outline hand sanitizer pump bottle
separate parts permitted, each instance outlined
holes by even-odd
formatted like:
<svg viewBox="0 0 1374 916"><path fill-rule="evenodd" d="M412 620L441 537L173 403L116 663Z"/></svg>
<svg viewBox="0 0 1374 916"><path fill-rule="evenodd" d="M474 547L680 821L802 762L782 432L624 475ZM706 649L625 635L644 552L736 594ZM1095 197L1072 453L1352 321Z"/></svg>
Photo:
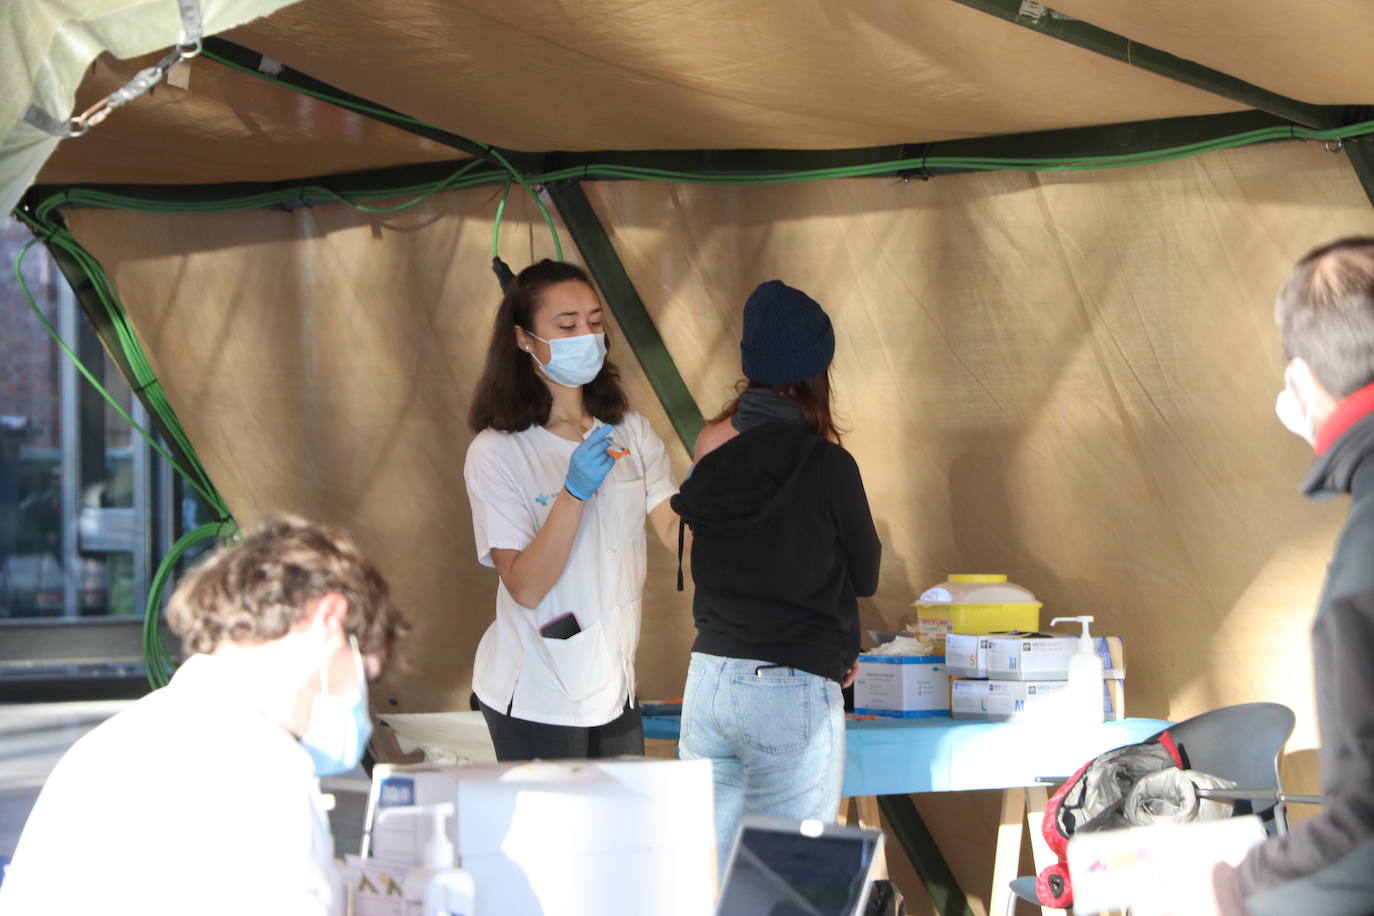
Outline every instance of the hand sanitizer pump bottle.
<svg viewBox="0 0 1374 916"><path fill-rule="evenodd" d="M1051 626L1064 622L1078 622L1083 626L1076 650L1069 660L1066 694L1069 713L1072 722L1081 725L1100 724L1104 719L1104 668L1101 658L1096 651L1095 643L1089 632L1089 625L1096 618L1089 616L1057 617L1051 621Z"/></svg>
<svg viewBox="0 0 1374 916"><path fill-rule="evenodd" d="M380 814L386 817L405 815L433 817L432 832L424 847L422 866L409 872L402 883L405 916L474 916L475 886L471 874L455 866L454 848L448 837L445 820L455 814L455 805L451 802L430 805L390 807L382 809Z"/></svg>

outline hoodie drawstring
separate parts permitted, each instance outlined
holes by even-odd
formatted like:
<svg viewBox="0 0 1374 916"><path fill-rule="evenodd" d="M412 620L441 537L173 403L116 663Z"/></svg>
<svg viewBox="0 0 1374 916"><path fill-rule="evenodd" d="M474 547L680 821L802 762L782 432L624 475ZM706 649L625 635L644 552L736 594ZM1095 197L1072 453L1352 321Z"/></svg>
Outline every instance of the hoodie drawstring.
<svg viewBox="0 0 1374 916"><path fill-rule="evenodd" d="M676 590L680 592L684 591L683 563L683 559L685 539L685 522L681 516L679 516L678 547L678 563L676 585Z"/></svg>

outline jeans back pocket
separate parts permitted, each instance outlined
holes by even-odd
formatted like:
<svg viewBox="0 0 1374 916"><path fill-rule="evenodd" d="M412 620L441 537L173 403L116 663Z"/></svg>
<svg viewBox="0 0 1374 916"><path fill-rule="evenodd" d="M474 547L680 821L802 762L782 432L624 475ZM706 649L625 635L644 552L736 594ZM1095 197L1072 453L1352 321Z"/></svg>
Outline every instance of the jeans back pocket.
<svg viewBox="0 0 1374 916"><path fill-rule="evenodd" d="M785 753L798 751L806 747L811 739L813 686L808 676L773 676L735 675L730 679L733 709L740 737L749 746L768 753Z"/></svg>

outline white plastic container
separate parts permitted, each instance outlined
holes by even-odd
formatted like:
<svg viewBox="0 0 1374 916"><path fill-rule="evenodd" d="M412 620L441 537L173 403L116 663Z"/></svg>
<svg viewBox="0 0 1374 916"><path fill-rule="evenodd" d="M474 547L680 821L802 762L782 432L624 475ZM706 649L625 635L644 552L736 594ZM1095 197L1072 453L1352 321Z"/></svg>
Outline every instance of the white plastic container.
<svg viewBox="0 0 1374 916"><path fill-rule="evenodd" d="M386 818L397 816L428 816L433 818L432 832L424 847L422 866L407 873L402 884L405 916L473 916L475 909L475 884L471 874L455 866L454 846L449 839L445 820L456 812L454 802L446 802L430 805L388 807L380 812L379 817Z"/></svg>
<svg viewBox="0 0 1374 916"><path fill-rule="evenodd" d="M1051 626L1064 622L1078 622L1083 626L1076 650L1069 660L1065 710L1071 722L1082 725L1100 724L1104 718L1103 689L1104 667L1089 631L1089 625L1095 618L1090 615L1071 617L1056 617L1051 622Z"/></svg>

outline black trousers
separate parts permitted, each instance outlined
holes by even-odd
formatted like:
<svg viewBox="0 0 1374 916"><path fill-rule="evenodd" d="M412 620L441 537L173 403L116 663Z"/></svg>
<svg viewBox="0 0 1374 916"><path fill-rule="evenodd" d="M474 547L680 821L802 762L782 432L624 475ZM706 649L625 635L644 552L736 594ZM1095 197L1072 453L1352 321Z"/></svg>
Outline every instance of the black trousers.
<svg viewBox="0 0 1374 916"><path fill-rule="evenodd" d="M515 718L479 702L499 761L608 758L624 755L644 755L644 743L642 718L639 707L628 705L619 717L601 726L587 727L554 725Z"/></svg>

